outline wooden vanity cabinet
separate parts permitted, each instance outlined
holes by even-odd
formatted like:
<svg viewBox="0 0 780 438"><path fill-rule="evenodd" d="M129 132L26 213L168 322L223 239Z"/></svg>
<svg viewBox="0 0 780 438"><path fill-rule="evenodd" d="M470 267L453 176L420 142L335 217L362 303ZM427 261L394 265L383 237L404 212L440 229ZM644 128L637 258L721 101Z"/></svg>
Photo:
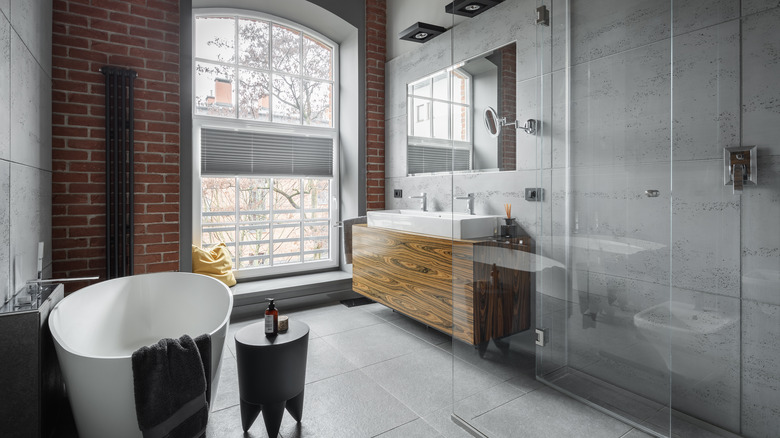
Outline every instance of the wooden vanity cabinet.
<svg viewBox="0 0 780 438"><path fill-rule="evenodd" d="M457 240L358 225L353 227L353 290L410 317L470 344L481 345L492 339L501 338L530 328L530 272L519 267L528 266L529 246L518 239L495 241L491 239Z"/></svg>

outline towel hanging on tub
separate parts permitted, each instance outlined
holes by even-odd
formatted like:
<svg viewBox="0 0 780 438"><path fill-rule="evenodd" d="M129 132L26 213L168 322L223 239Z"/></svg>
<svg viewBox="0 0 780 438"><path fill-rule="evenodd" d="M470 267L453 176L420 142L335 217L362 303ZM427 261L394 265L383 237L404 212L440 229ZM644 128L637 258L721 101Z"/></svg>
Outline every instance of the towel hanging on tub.
<svg viewBox="0 0 780 438"><path fill-rule="evenodd" d="M139 427L145 438L197 438L205 436L206 427L208 420L208 401L210 397L210 367L211 356L210 335L204 334L194 340L187 334L178 339L162 339L156 345L142 347L133 353L132 362L136 410Z"/></svg>

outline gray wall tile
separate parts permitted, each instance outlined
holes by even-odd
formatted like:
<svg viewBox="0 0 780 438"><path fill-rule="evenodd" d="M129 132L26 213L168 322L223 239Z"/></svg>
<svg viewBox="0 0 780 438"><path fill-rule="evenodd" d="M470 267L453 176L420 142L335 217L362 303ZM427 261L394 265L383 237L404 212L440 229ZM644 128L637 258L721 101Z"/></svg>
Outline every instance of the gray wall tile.
<svg viewBox="0 0 780 438"><path fill-rule="evenodd" d="M0 105L2 105L0 112L0 159L10 159L10 110L11 58L10 39L12 31L9 23L4 16L0 15Z"/></svg>
<svg viewBox="0 0 780 438"><path fill-rule="evenodd" d="M24 286L25 281L36 277L38 241L44 241L46 250L43 263L45 267L51 264L51 173L16 163L12 163L10 167L11 180L10 185L10 252L14 290L18 290Z"/></svg>
<svg viewBox="0 0 780 438"><path fill-rule="evenodd" d="M14 29L33 56L47 75L51 77L52 13L52 0L11 0L10 9L10 21Z"/></svg>
<svg viewBox="0 0 780 438"><path fill-rule="evenodd" d="M738 18L740 13L740 0L673 0L673 14L674 20L673 27L674 35L679 35L733 19Z"/></svg>
<svg viewBox="0 0 780 438"><path fill-rule="evenodd" d="M11 57L12 75L15 81L10 93L11 111L11 157L12 161L43 169L51 170L51 82L49 78L40 67L26 47L16 34L12 32L11 41Z"/></svg>
<svg viewBox="0 0 780 438"><path fill-rule="evenodd" d="M764 437L775 436L780 427L780 369L777 364L780 351L780 306L744 300L742 308L743 338L742 368L743 386L742 392L743 408L743 426L742 433L748 437Z"/></svg>
<svg viewBox="0 0 780 438"><path fill-rule="evenodd" d="M762 13L749 16L743 19L743 50L742 57L743 91L742 124L743 145L758 145L760 154L780 155L780 144L777 140L780 136L780 113L777 109L777 103L780 99L780 89L777 85L777 79L780 75L780 40L777 36L777 28L780 21L780 7Z"/></svg>
<svg viewBox="0 0 780 438"><path fill-rule="evenodd" d="M755 13L763 11L768 9L780 7L780 1L776 0L742 0L742 15L744 16Z"/></svg>
<svg viewBox="0 0 780 438"><path fill-rule="evenodd" d="M0 159L0 305L12 297L12 291L10 279L10 216L10 164L6 161Z"/></svg>

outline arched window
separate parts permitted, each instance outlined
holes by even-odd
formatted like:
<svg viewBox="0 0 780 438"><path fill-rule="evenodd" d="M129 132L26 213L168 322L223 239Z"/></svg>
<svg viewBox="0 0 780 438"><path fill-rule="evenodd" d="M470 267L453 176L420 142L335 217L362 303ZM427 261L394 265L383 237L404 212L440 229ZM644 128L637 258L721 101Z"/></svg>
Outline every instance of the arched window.
<svg viewBox="0 0 780 438"><path fill-rule="evenodd" d="M242 278L338 266L338 233L333 232L333 218L338 218L338 153L337 45L315 32L278 18L250 12L202 10L194 13L193 105L194 139L199 146L199 216L200 242L203 246L224 242L232 253L235 273Z"/></svg>

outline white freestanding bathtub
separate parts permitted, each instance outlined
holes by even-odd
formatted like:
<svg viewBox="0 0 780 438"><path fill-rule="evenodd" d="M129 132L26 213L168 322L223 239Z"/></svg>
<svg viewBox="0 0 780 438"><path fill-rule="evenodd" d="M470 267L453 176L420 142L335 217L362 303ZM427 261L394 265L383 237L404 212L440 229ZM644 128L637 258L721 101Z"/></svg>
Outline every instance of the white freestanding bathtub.
<svg viewBox="0 0 780 438"><path fill-rule="evenodd" d="M80 438L141 437L136 418L131 357L132 353L142 346L156 343L163 338L177 338L186 333L194 338L204 333L211 334L211 366L212 376L211 403L216 396L220 365L233 299L231 292L225 284L213 278L197 274L172 272L140 275L109 280L82 289L66 297L50 312L49 323Z"/></svg>

